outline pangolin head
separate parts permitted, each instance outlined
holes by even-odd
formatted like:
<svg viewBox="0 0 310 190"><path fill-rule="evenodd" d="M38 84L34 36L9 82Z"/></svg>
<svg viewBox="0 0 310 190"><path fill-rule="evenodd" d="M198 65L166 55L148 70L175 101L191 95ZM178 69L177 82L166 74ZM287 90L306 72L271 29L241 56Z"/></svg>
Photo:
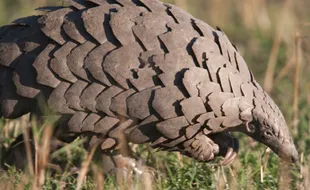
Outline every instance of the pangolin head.
<svg viewBox="0 0 310 190"><path fill-rule="evenodd" d="M254 139L266 145L272 150L281 158L288 162L295 163L298 159L298 153L289 130L282 114L278 107L267 94L268 93L264 92L264 98L254 98L254 109L252 110L253 120L244 123L245 133Z"/></svg>

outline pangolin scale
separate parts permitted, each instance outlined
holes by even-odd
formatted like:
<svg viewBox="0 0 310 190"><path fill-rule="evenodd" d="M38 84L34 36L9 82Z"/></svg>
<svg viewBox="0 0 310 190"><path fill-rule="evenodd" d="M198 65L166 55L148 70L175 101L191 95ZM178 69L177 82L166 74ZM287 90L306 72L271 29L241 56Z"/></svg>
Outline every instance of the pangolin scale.
<svg viewBox="0 0 310 190"><path fill-rule="evenodd" d="M225 163L232 162L238 150L238 141L230 135L229 131L241 131L272 148L280 157L292 162L297 160L298 154L281 112L277 106L255 80L246 63L236 48L219 28L214 29L207 24L175 6L154 0L69 0L70 7L44 7L39 9L47 14L22 18L0 28L0 57L1 115L6 118L17 118L29 112L43 116L52 115L58 117L57 126L67 132L82 135L88 134L90 145L100 140L102 152L120 149L124 143L130 142L139 144L150 143L152 147L170 151L176 151L202 161L209 161L220 155L225 157Z"/></svg>

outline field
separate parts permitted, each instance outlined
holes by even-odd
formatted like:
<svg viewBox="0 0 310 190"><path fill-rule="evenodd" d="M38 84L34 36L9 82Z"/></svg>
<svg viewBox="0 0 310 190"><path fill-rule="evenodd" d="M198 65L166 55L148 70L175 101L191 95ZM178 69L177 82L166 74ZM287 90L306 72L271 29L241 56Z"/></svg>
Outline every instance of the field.
<svg viewBox="0 0 310 190"><path fill-rule="evenodd" d="M42 189L168 189L282 189L292 189L305 190L310 188L310 56L310 1L306 0L227 0L223 1L215 0L169 0L165 2L176 4L207 23L213 27L219 26L237 47L245 59L257 80L271 96L281 109L294 138L300 156L297 164L289 164L282 161L272 152L263 145L257 143L242 134L233 134L239 138L241 146L237 159L229 166L224 167L217 165L217 162L207 163L201 163L175 153L167 153L149 149L147 145L134 147L136 154L144 160L144 164L149 169L141 176L133 174L123 180L113 175L103 176L95 153L94 161L90 161L92 153L87 153L82 149L83 139L76 139L71 145L65 144L63 148L49 155L45 151L49 144L51 126L34 127L33 131L36 147L36 156L42 159L34 172L31 168L24 172L17 170L12 166L8 166L2 162L10 143L22 132L26 138L27 118L12 120L0 119L0 151L1 168L8 167L8 170L0 170L0 189L36 189L36 182L43 183ZM34 8L46 5L63 5L62 0L1 0L0 5L0 25L6 24L17 18L31 14L39 14ZM47 160L52 160L68 169L63 171L46 163ZM85 179L80 176L88 170L90 170Z"/></svg>

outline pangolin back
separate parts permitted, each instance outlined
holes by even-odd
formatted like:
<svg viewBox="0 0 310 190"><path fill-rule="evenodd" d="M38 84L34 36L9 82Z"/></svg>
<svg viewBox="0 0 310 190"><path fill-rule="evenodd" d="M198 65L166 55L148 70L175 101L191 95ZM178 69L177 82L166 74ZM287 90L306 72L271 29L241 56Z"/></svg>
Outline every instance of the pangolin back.
<svg viewBox="0 0 310 190"><path fill-rule="evenodd" d="M100 148L106 150L119 147L118 138L124 135L128 141L135 143L151 142L152 146L170 150L179 150L194 143L197 135L223 131L226 128L240 125L243 121L252 120L253 97L268 97L254 79L245 62L237 50L219 28L215 29L173 5L162 3L156 0L109 0L70 0L70 7L45 7L40 9L47 13L42 16L32 16L16 20L11 24L0 28L0 38L1 114L7 118L16 118L30 112L66 117L58 124L70 132L79 134L88 133L93 135L91 142L96 141L98 134L105 139Z"/></svg>

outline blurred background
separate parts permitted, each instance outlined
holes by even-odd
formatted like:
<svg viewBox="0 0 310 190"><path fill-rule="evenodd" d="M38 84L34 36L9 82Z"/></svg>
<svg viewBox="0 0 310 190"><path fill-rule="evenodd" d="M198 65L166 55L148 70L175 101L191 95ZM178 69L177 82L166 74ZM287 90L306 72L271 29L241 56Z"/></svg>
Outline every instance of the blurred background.
<svg viewBox="0 0 310 190"><path fill-rule="evenodd" d="M166 166L165 171L172 171L171 175L167 172L168 178L162 179L162 183L158 187L174 189L280 189L310 189L310 74L310 19L310 0L178 0L166 0L186 10L196 17L206 22L213 27L219 26L237 47L242 54L259 83L269 92L282 111L292 132L300 154L300 161L295 165L289 165L281 161L272 153L263 146L256 143L241 135L241 148L239 157L233 165L225 169L214 166L205 166L200 163L194 163L186 158L180 158L176 155L172 155L168 160L161 160L170 164ZM31 14L43 14L33 10L37 7L48 5L63 5L63 0L0 0L0 25L7 24L17 18ZM196 166L194 179L188 181L185 176L189 175L186 171L191 171ZM10 133L5 136L14 138L15 133ZM159 157L165 153L153 153ZM178 159L178 163L171 163L174 159ZM181 175L174 176L178 171ZM186 180L182 184L178 181Z"/></svg>

